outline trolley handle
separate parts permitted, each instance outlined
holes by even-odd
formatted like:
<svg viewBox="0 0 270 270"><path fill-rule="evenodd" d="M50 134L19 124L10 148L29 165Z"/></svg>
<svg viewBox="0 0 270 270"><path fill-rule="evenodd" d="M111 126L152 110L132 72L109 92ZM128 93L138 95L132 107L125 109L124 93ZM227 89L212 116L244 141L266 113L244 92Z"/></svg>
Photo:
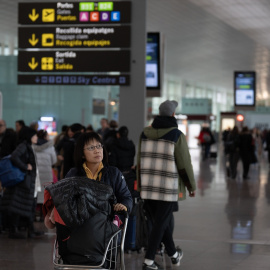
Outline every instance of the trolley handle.
<svg viewBox="0 0 270 270"><path fill-rule="evenodd" d="M126 219L130 218L129 217L128 211L120 210L122 211L115 211L114 213L118 215L123 215L125 218Z"/></svg>

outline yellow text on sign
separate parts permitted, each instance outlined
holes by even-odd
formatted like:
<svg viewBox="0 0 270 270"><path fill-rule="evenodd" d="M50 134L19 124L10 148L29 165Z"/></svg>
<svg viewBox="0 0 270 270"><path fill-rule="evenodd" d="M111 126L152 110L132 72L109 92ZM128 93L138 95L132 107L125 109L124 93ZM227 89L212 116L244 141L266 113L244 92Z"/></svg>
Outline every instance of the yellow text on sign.
<svg viewBox="0 0 270 270"><path fill-rule="evenodd" d="M42 34L42 46L45 47L52 47L54 44L54 34L50 33L46 33Z"/></svg>
<svg viewBox="0 0 270 270"><path fill-rule="evenodd" d="M54 22L55 20L55 10L53 9L43 9L42 12L42 21L45 22Z"/></svg>
<svg viewBox="0 0 270 270"><path fill-rule="evenodd" d="M54 68L54 58L52 57L42 57L41 60L41 69L44 70L53 70Z"/></svg>

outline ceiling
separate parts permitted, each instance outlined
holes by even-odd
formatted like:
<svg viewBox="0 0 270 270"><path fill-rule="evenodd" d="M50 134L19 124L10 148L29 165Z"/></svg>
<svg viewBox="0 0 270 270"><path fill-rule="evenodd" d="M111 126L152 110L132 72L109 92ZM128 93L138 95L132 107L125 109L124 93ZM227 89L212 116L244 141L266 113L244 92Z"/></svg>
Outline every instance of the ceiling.
<svg viewBox="0 0 270 270"><path fill-rule="evenodd" d="M163 33L165 49L165 72L191 82L232 90L233 84L233 70L257 70L257 99L262 100L269 99L270 93L269 67L270 57L270 37L269 33L270 23L270 0L147 0L147 31L158 31ZM0 43L17 47L17 40L18 2L45 2L45 1L0 0ZM57 2L48 0L46 2Z"/></svg>

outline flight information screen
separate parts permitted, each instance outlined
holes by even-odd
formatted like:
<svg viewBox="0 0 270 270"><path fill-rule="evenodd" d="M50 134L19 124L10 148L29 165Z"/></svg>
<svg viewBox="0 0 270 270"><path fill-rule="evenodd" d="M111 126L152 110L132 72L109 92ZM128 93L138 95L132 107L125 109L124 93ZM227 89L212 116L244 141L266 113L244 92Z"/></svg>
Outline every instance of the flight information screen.
<svg viewBox="0 0 270 270"><path fill-rule="evenodd" d="M247 71L249 72L235 72L234 75L234 90L235 106L247 106L254 107L256 102L256 73L252 71Z"/></svg>
<svg viewBox="0 0 270 270"><path fill-rule="evenodd" d="M149 33L147 34L146 55L146 85L147 89L160 89L160 37L159 33Z"/></svg>

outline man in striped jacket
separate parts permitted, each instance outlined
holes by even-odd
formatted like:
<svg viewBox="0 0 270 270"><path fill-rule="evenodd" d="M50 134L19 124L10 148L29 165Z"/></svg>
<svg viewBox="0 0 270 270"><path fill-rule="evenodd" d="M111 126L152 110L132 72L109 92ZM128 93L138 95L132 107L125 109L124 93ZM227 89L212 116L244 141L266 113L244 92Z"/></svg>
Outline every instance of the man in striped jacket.
<svg viewBox="0 0 270 270"><path fill-rule="evenodd" d="M143 270L156 269L163 269L154 260L156 252L162 240L170 257L173 265L180 265L180 261L183 255L182 249L176 248L173 239L173 230L172 226L173 212L178 210L178 200L185 200L187 188L190 197L195 197L195 191L196 187L191 160L185 136L178 128L177 121L175 117L175 110L178 105L176 101L167 100L159 106L159 116L156 117L150 127L146 127L141 135L138 150L137 170L138 188L147 208L150 210L153 221L153 226L148 239L148 247L143 266Z"/></svg>

